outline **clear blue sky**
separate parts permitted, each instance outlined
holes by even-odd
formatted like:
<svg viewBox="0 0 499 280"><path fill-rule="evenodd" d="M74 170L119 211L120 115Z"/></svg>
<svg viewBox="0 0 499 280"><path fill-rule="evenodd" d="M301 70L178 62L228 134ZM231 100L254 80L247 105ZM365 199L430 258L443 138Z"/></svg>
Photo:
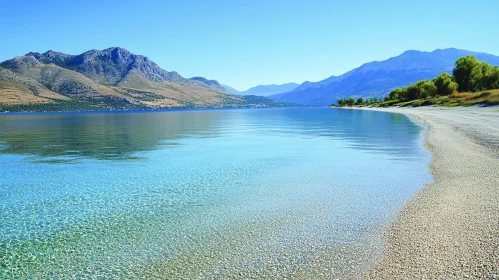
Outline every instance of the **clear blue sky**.
<svg viewBox="0 0 499 280"><path fill-rule="evenodd" d="M254 85L291 82L318 81L333 75L338 75L373 60L383 60L397 55L409 49L430 51L439 48L454 47L499 55L499 1L493 0L462 1L458 0L384 1L355 0L343 1L328 0L306 1L282 0L168 1L130 0L126 1L92 0L79 1L59 0L0 0L0 61L33 51L43 52L50 49L71 54L78 54L90 49L103 49L114 46L124 47L134 53L147 56L166 70L178 72L185 77L202 76L244 90Z"/></svg>

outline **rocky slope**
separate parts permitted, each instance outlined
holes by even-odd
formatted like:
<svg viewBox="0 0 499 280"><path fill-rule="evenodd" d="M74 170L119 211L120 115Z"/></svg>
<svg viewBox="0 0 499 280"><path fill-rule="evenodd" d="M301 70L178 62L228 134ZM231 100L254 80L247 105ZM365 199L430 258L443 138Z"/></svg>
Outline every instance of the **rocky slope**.
<svg viewBox="0 0 499 280"><path fill-rule="evenodd" d="M114 109L135 109L181 107L252 107L283 106L278 102L267 99L237 96L229 93L216 81L198 77L188 79L175 72L169 72L162 69L155 63L146 57L134 54L122 48L111 48L104 50L91 50L79 55L70 55L52 51L41 53L30 53L0 63L0 110L61 110Z"/></svg>

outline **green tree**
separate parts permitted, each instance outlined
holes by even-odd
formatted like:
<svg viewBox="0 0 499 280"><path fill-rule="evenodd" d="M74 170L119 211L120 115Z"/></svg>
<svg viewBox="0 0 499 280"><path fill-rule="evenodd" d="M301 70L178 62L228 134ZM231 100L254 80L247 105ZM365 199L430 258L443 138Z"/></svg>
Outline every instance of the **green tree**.
<svg viewBox="0 0 499 280"><path fill-rule="evenodd" d="M408 101L417 99L419 95L419 88L414 84L412 84L407 87L407 95L406 97Z"/></svg>
<svg viewBox="0 0 499 280"><path fill-rule="evenodd" d="M372 105L373 104L377 103L378 101L377 97L373 97L369 99L368 104Z"/></svg>
<svg viewBox="0 0 499 280"><path fill-rule="evenodd" d="M389 93L389 98L392 100L398 100L400 99L400 95L401 89L399 88L397 88L393 90Z"/></svg>
<svg viewBox="0 0 499 280"><path fill-rule="evenodd" d="M453 70L453 76L455 81L458 85L458 89L460 92L469 91L473 92L477 91L481 89L481 83L483 76L483 65L477 60L475 56L466 56L458 59Z"/></svg>
<svg viewBox="0 0 499 280"><path fill-rule="evenodd" d="M364 103L364 99L361 97L359 97L356 102L356 105L363 105Z"/></svg>
<svg viewBox="0 0 499 280"><path fill-rule="evenodd" d="M494 89L498 89L499 87L499 68L498 66L494 66L494 67L486 63L483 63L482 68L482 77L483 75L482 84L482 90Z"/></svg>
<svg viewBox="0 0 499 280"><path fill-rule="evenodd" d="M447 73L445 72L444 72L432 80L433 84L436 86L438 95L449 95L457 91L458 87L457 83L453 81L453 77Z"/></svg>
<svg viewBox="0 0 499 280"><path fill-rule="evenodd" d="M404 88L400 88L398 92L398 100L405 101L409 100L408 99L408 87L402 87Z"/></svg>
<svg viewBox="0 0 499 280"><path fill-rule="evenodd" d="M346 100L343 98L339 98L337 101L338 106L342 107L346 105Z"/></svg>
<svg viewBox="0 0 499 280"><path fill-rule="evenodd" d="M429 97L434 96L437 94L437 88L432 82L427 79L428 80L423 80L418 82L415 84L419 91L418 94L418 99L424 99Z"/></svg>
<svg viewBox="0 0 499 280"><path fill-rule="evenodd" d="M435 96L437 92L437 88L433 83L428 80L421 80L407 87L407 100L423 99L427 98L431 96Z"/></svg>
<svg viewBox="0 0 499 280"><path fill-rule="evenodd" d="M349 97L346 101L347 105L350 107L354 105L355 103L355 99L353 97Z"/></svg>
<svg viewBox="0 0 499 280"><path fill-rule="evenodd" d="M492 80L490 81L494 81L491 85L492 89L499 89L499 68L498 66L494 66L492 72L491 76L489 78Z"/></svg>

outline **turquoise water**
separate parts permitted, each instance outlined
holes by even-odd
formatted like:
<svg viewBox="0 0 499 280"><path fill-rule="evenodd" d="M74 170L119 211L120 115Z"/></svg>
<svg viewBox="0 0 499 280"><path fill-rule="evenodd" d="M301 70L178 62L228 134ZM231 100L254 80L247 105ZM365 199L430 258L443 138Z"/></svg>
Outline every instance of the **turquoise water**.
<svg viewBox="0 0 499 280"><path fill-rule="evenodd" d="M0 115L0 278L183 278L341 278L355 277L379 258L383 243L382 236L398 209L426 183L432 180L427 168L431 155L422 148L422 129L403 115L378 112L319 108L290 109L177 111L165 112L76 113Z"/></svg>

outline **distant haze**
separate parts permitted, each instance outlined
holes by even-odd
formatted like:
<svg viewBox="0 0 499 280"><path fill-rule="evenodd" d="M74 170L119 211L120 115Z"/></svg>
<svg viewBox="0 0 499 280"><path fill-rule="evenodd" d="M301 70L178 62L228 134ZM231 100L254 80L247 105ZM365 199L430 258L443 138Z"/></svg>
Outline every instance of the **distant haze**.
<svg viewBox="0 0 499 280"><path fill-rule="evenodd" d="M234 94L243 95L250 95L263 96L267 97L268 96L277 94L291 91L300 85L296 83L285 83L287 84L275 85L277 84L265 85L261 85L255 86L245 91L239 91L231 87L226 85L222 85L227 91Z"/></svg>

